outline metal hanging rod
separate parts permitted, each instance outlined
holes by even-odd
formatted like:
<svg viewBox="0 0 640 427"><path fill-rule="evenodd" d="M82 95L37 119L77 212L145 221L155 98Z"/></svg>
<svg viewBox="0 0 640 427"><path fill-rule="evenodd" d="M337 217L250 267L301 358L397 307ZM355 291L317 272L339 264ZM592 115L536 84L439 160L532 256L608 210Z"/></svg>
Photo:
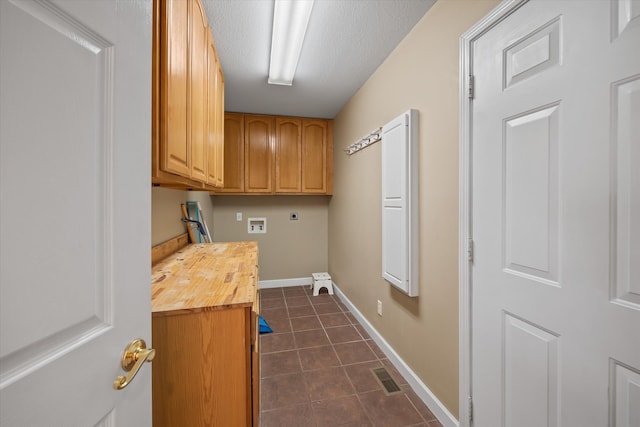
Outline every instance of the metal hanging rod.
<svg viewBox="0 0 640 427"><path fill-rule="evenodd" d="M380 127L375 130L371 132L366 136L362 138L358 141L354 143L349 146L344 150L347 155L351 155L378 141L382 139L382 127Z"/></svg>

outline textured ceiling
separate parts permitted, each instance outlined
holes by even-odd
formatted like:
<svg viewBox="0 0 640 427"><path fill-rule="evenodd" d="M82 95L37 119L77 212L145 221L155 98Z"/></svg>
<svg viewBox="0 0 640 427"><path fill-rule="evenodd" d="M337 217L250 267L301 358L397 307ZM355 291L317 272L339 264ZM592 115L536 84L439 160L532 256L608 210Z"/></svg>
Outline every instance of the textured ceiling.
<svg viewBox="0 0 640 427"><path fill-rule="evenodd" d="M273 0L203 0L225 76L225 107L226 111L325 118L333 118L435 2L435 0L316 0L311 15L298 66L292 86L267 85L271 41Z"/></svg>

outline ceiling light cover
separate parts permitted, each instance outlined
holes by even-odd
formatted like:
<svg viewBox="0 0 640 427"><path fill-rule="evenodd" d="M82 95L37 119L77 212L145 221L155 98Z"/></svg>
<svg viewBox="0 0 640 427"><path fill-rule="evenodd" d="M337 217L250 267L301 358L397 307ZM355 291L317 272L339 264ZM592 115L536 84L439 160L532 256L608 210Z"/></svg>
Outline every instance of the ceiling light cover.
<svg viewBox="0 0 640 427"><path fill-rule="evenodd" d="M279 85L292 85L293 79L297 66L308 24L314 0L275 0L272 39L269 76L268 83Z"/></svg>

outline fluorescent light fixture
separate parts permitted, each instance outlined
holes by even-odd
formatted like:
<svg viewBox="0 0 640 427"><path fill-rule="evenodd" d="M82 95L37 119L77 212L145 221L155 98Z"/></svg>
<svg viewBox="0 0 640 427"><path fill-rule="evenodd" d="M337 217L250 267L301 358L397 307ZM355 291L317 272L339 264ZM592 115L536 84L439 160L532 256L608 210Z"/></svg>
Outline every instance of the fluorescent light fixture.
<svg viewBox="0 0 640 427"><path fill-rule="evenodd" d="M291 85L296 70L314 0L275 0L270 65L268 84Z"/></svg>

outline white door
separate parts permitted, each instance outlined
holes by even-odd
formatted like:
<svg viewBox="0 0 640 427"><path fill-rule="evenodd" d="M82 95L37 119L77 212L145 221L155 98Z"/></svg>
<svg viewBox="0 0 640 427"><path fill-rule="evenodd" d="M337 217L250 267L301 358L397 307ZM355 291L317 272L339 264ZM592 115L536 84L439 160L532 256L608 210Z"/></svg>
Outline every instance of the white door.
<svg viewBox="0 0 640 427"><path fill-rule="evenodd" d="M125 373L119 365L124 347L135 338L150 339L150 221L151 1L130 0L126 1L43 1L1 0L0 9L0 426L34 426L151 425L151 368L147 363L129 386L117 392L112 386L117 376Z"/></svg>
<svg viewBox="0 0 640 427"><path fill-rule="evenodd" d="M640 427L640 1L529 1L490 29L474 43L472 59L476 93L472 103L472 229L475 257L472 269L472 367L473 425L480 427L605 426Z"/></svg>

